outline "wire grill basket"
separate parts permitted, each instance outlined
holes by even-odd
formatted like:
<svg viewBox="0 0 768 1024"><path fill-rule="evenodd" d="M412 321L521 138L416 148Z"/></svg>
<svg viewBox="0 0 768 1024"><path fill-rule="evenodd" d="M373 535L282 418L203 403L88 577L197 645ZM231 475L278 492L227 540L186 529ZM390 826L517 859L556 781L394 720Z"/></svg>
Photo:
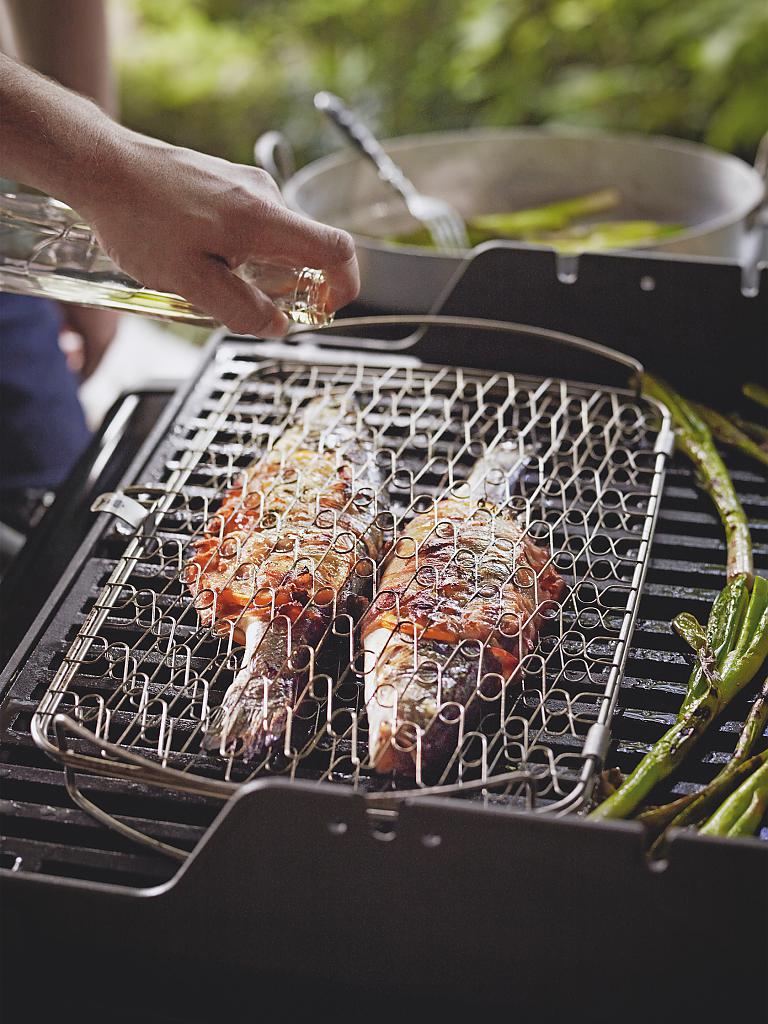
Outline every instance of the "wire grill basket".
<svg viewBox="0 0 768 1024"><path fill-rule="evenodd" d="M499 372L423 365L407 358L323 357L315 361L262 358L254 346L225 339L181 407L174 424L143 471L141 483L104 498L98 507L119 517L109 528L109 578L88 609L35 713L32 727L36 742L65 764L70 791L79 804L120 830L175 853L94 807L76 786L79 770L225 798L246 780L277 776L348 784L381 808L403 797L435 792L562 811L583 805L608 742L608 731L644 576L669 443L666 411L630 391ZM422 771L419 726L396 738L414 761L413 775L376 773L370 759L364 684L371 660L361 656L365 601L360 615L334 606L323 636L309 649L294 650L285 639L285 665L294 675L299 698L289 710L284 734L254 759L203 742L244 657L235 622L203 614L201 595L190 588L190 561L196 540L213 535L223 495L239 486L242 502L248 494L248 469L290 430L302 432L308 446L327 446L334 427L317 430L317 408L331 409L370 441L365 457L376 467L376 487L359 487L386 542L386 557L356 561L357 589L372 606L381 595L384 568L399 556L397 540L416 515L432 515L438 531L442 498L469 495L474 516L517 518L524 538L544 547L566 587L558 603L537 595L538 569L523 572L511 554L510 582L533 593L541 628L510 680L488 689L480 678L467 706L476 701L475 715L437 699L436 716L455 723L455 744L435 775ZM319 510L314 523L326 531L329 550L344 541L339 524ZM297 476L286 459L275 483L290 488ZM434 574L419 574L417 556L412 587L435 587ZM287 633L278 606L269 628ZM476 593L482 596L483 570L475 561ZM413 676L424 681L415 640ZM460 563L466 553L457 540L452 557ZM508 472L500 473L495 457L503 451ZM345 460L344 444L334 449L337 465ZM427 665L438 680L446 665Z"/></svg>

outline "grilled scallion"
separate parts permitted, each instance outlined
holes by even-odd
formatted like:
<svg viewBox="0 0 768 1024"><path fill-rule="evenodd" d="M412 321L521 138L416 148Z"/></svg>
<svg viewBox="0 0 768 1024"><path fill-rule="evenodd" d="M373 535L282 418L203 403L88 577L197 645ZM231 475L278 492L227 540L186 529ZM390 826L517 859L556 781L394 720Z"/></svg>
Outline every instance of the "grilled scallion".
<svg viewBox="0 0 768 1024"><path fill-rule="evenodd" d="M732 413L731 418L732 422L745 434L758 444L768 454L768 427L750 420L745 419L736 413Z"/></svg>
<svg viewBox="0 0 768 1024"><path fill-rule="evenodd" d="M754 383L743 384L742 391L745 396L754 402L768 409L768 388L762 385Z"/></svg>
<svg viewBox="0 0 768 1024"><path fill-rule="evenodd" d="M619 788L592 812L591 816L599 818L624 818L630 815L658 782L664 779L681 763L714 718L753 677L768 654L768 580L756 577L748 605L742 615L737 638L730 648L719 659L710 642L703 645L699 657L716 662L717 670L713 673L703 673L694 697L684 707L674 724L654 746ZM728 585L733 588L746 586L743 580L737 580ZM713 624L709 618L708 633Z"/></svg>
<svg viewBox="0 0 768 1024"><path fill-rule="evenodd" d="M766 680L752 707L740 734L733 754L729 761L711 781L697 793L689 794L666 805L649 809L637 817L653 835L673 826L677 828L700 823L737 786L753 771L768 759L768 750L750 758L755 745L762 735L768 720L768 680Z"/></svg>
<svg viewBox="0 0 768 1024"><path fill-rule="evenodd" d="M721 442L737 449L750 458L768 466L768 450L763 448L730 420L714 410L696 403L694 407L697 413L710 429L713 435Z"/></svg>
<svg viewBox="0 0 768 1024"><path fill-rule="evenodd" d="M695 465L703 486L711 496L725 528L727 547L727 574L729 581L743 574L750 582L753 575L752 545L747 519L728 472L715 446L710 429L690 404L665 383L649 375L644 375L643 386L645 393L665 404L671 413L677 445Z"/></svg>
<svg viewBox="0 0 768 1024"><path fill-rule="evenodd" d="M728 835L732 836L753 834L761 820L768 802L768 761L765 761L730 795L700 830L701 834L719 836Z"/></svg>

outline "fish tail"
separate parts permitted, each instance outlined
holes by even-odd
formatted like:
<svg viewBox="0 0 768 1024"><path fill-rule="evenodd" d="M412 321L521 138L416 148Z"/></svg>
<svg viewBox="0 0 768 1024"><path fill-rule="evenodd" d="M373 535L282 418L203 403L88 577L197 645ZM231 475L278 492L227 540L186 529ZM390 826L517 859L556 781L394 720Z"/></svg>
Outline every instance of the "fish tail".
<svg viewBox="0 0 768 1024"><path fill-rule="evenodd" d="M288 720L289 696L278 682L271 678L250 676L243 680L237 679L229 688L221 704L212 715L202 743L203 749L226 756L237 756L247 761L262 757L278 743L284 734Z"/></svg>

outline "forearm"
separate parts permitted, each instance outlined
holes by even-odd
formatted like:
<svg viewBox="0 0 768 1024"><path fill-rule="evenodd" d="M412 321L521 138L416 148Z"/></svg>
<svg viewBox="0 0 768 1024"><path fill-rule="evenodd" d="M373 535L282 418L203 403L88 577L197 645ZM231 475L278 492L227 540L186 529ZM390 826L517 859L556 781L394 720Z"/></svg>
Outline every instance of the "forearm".
<svg viewBox="0 0 768 1024"><path fill-rule="evenodd" d="M117 134L122 130L91 101L65 89L0 53L0 174L4 177L37 188L77 208L79 195L83 192L101 191L99 167L118 144Z"/></svg>
<svg viewBox="0 0 768 1024"><path fill-rule="evenodd" d="M93 100L111 116L117 116L117 95L110 63L106 17L103 0L11 0L5 0L11 13L19 59L42 74L55 80L64 86Z"/></svg>
<svg viewBox="0 0 768 1024"><path fill-rule="evenodd" d="M0 57L0 175L39 189L71 205L93 229L105 253L130 276L153 290L177 293L235 331L273 337L285 334L289 321L259 289L246 283L232 271L249 261L322 269L329 285L329 309L336 309L353 299L359 290L359 276L352 238L337 228L321 225L288 210L273 179L261 169L234 164L139 135L116 124L92 102L53 83L6 57Z"/></svg>

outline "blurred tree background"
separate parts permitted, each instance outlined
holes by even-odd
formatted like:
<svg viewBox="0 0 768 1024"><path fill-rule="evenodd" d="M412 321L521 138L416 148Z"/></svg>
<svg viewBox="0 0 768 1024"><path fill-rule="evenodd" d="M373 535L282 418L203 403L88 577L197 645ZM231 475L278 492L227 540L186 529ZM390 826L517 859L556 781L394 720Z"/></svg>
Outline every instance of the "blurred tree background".
<svg viewBox="0 0 768 1024"><path fill-rule="evenodd" d="M546 124L665 134L701 141L752 159L759 138L768 126L768 0L390 0L379 4L366 0L121 0L112 4L115 55L119 66L124 122L141 131L243 162L252 162L252 143L263 131L278 127L291 139L301 163L340 146L339 139L312 108L312 94L322 87L341 94L383 136L468 126Z"/></svg>

